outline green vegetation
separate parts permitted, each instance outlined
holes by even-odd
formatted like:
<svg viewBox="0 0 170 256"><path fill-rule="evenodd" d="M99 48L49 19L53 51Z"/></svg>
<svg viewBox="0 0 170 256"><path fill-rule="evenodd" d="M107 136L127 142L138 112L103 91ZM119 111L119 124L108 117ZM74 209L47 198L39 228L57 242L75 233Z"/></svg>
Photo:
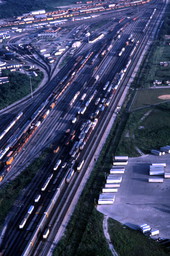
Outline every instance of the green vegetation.
<svg viewBox="0 0 170 256"><path fill-rule="evenodd" d="M149 153L151 149L158 149L163 146L170 144L169 130L170 128L170 118L169 113L170 107L170 103L163 103L165 104L158 105L154 107L149 109L145 109L131 113L128 120L118 147L116 154L127 154L130 156L135 156L140 154L136 151L136 147L140 149L143 153Z"/></svg>
<svg viewBox="0 0 170 256"><path fill-rule="evenodd" d="M92 31L94 31L100 28L108 23L109 21L107 18L106 20L102 20L98 21L97 22L90 25L91 32Z"/></svg>
<svg viewBox="0 0 170 256"><path fill-rule="evenodd" d="M0 18L4 18L21 15L24 13L31 12L29 11L40 9L47 8L48 6L45 0L40 0L42 1L36 0L25 1L15 0L7 0L0 4Z"/></svg>
<svg viewBox="0 0 170 256"><path fill-rule="evenodd" d="M63 66L64 68L64 64L65 66L70 59L71 57L72 56L67 54L62 60L59 65L60 70Z"/></svg>
<svg viewBox="0 0 170 256"><path fill-rule="evenodd" d="M90 218L87 225L81 241L78 247L76 255L79 256L85 255L88 256L94 255L103 256L112 256L112 254L108 248L108 246L106 242L106 240L103 233L103 215L96 210L94 209Z"/></svg>
<svg viewBox="0 0 170 256"><path fill-rule="evenodd" d="M1 109L15 102L16 101L21 99L27 95L30 94L30 77L24 74L23 74L16 72L13 73L13 72L6 71L2 73L4 74L2 75L10 77L9 78L9 83L7 84L2 84L0 87L0 109ZM31 79L32 89L35 90L38 86L43 77L43 73L42 72L38 72L37 71L38 75L37 77L31 77Z"/></svg>
<svg viewBox="0 0 170 256"><path fill-rule="evenodd" d="M23 189L29 184L36 174L37 172L40 168L45 160L47 155L47 150L28 167L14 180L8 184L4 185L0 190L0 215L0 225L1 227L6 217L14 203L14 202L17 198Z"/></svg>
<svg viewBox="0 0 170 256"><path fill-rule="evenodd" d="M156 89L146 89L138 90L137 89L136 94L130 108L130 111L134 111L141 108L145 108L153 106L158 104L162 104L164 102L170 102L170 88L160 88ZM168 96L169 98L169 100L168 101ZM161 98L162 97L164 98Z"/></svg>
<svg viewBox="0 0 170 256"><path fill-rule="evenodd" d="M170 64L167 66L161 66L159 62L164 62L169 61L170 56L169 41L165 38L165 34L169 34L170 23L169 14L170 8L169 4L166 13L166 18L160 34L158 40L154 42L148 55L143 62L141 69L138 73L137 77L133 83L133 88L147 88L145 89L140 89L137 91L130 107L130 111L136 111L130 114L117 149L116 154L127 154L130 156L136 156L140 154L140 150L145 153L149 153L151 149L155 148L155 149L170 143L168 132L170 125L169 109L170 89L168 88L154 89L156 88L148 89L148 87L153 86L153 81L158 80L163 81L162 85L166 85L165 81L170 80Z"/></svg>
<svg viewBox="0 0 170 256"><path fill-rule="evenodd" d="M40 10L44 9L48 11L56 9L57 6L63 6L67 5L74 4L77 2L73 0L68 0L64 1L60 0L52 0L48 1L42 0L31 0L27 1L13 0L6 0L1 4L0 5L0 19L14 16L18 16L31 11ZM85 0L81 1L84 2Z"/></svg>
<svg viewBox="0 0 170 256"><path fill-rule="evenodd" d="M168 252L164 251L166 249L162 249L160 245L152 240L146 237L138 231L136 231L132 230L116 221L115 220L109 219L109 232L111 239L112 243L113 243L115 248L119 255L120 256L165 256L170 255Z"/></svg>
<svg viewBox="0 0 170 256"><path fill-rule="evenodd" d="M48 8L54 8L57 9L55 8L61 6L65 6L75 4L77 4L75 3L80 1L72 0L63 0L65 1L61 0L55 1L56 0L51 0L49 1L48 2ZM81 1L84 2L85 2L85 0Z"/></svg>
<svg viewBox="0 0 170 256"><path fill-rule="evenodd" d="M145 61L141 70L137 81L137 85L138 87L147 88L151 86L153 86L153 81L158 80L162 82L162 86L166 86L166 81L170 80L170 63L168 66L164 66L160 65L160 62L164 62L169 61L170 57L170 52L169 45L165 42L159 41L155 41L157 42L154 42L151 48L150 52Z"/></svg>
<svg viewBox="0 0 170 256"><path fill-rule="evenodd" d="M103 216L102 214L93 209L92 213L89 217L88 219L88 223L85 228L84 231L79 222L79 220L73 224L73 222L69 225L72 232L69 236L65 236L57 247L56 251L55 251L54 255L71 256L71 255L78 256L82 256L80 255L87 256L97 255L100 256L110 256L112 255L108 248L105 238L103 234L102 226ZM77 224L79 226L80 230L78 234ZM83 234L80 238L79 235L82 231L83 230ZM79 215L79 218L85 217L85 215L81 217Z"/></svg>
<svg viewBox="0 0 170 256"><path fill-rule="evenodd" d="M170 46L169 48L170 39L166 39L165 35L169 35L170 31L170 5L169 3L165 13L165 19L161 30L158 39L153 42L152 46L149 51L149 53L144 60L141 68L133 84L134 84L135 87L143 88L147 88L151 86L153 86L153 81L155 80L159 80L163 82L162 85L166 87L166 85L165 81L170 80L170 64L164 66L159 63L169 61L170 57Z"/></svg>

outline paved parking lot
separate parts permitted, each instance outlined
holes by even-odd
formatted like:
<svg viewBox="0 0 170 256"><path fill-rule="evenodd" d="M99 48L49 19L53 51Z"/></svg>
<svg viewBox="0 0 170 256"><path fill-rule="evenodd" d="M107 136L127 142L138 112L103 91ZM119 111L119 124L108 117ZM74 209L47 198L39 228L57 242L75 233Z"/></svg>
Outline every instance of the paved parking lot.
<svg viewBox="0 0 170 256"><path fill-rule="evenodd" d="M149 173L149 165L152 163L167 163L166 171L170 171L170 155L166 154L165 156L160 156L146 155L136 158L130 158L124 174L122 174L123 180L119 189L116 195L115 201L113 205L101 205L96 208L104 214L109 216L116 220L133 228L145 223L149 224L153 229L159 229L161 238L170 238L170 179L164 179L163 183L148 183Z"/></svg>

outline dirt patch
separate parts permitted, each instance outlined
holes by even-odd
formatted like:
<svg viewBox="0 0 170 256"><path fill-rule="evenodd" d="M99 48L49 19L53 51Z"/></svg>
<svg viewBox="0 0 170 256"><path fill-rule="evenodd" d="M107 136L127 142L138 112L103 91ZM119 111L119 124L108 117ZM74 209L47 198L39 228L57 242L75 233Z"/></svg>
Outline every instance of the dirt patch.
<svg viewBox="0 0 170 256"><path fill-rule="evenodd" d="M166 100L170 99L170 94L166 94L168 95L162 95L158 97L159 99Z"/></svg>

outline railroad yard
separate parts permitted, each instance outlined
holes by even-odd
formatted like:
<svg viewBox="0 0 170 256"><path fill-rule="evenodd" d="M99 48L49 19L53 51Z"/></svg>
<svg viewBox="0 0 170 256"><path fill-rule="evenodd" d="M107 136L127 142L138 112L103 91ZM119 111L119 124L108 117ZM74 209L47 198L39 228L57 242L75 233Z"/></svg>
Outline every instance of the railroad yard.
<svg viewBox="0 0 170 256"><path fill-rule="evenodd" d="M69 212L78 193L85 179L87 180L98 157L113 125L121 118L121 114L124 110L124 102L131 88L130 87L140 67L142 61L147 54L161 27L168 1L147 0L143 1L129 1L108 3L88 4L84 6L61 9L51 12L46 12L45 10L33 11L20 17L2 22L0 28L0 38L2 45L0 59L1 83L1 91L3 95L8 82L8 72L25 73L29 78L30 94L16 102L0 110L0 188L4 189L11 182L15 182L16 177L20 177L35 159L40 157L43 162L32 171L34 177L26 183L27 177L21 176L14 188L22 186L22 178L27 185L22 191L18 189L19 197L17 203L8 207L12 210L4 222L1 235L0 253L5 256L15 255L20 256L45 256L54 251L53 243L61 227L65 226L65 219L70 216ZM159 229L162 237L169 237L168 223L168 179L159 184L150 183L145 180L148 175L148 167L150 162L158 160L152 156L141 156L143 157L130 159L123 177L117 178L116 183L122 182L121 187L116 194L114 206L97 206L100 211L114 218L124 223L132 225L140 225L145 221ZM37 77L39 72L43 73L43 79L37 89L33 92L32 81L33 77ZM7 203L2 197L1 207ZM167 167L170 167L170 161L166 159ZM166 223L166 228L162 223Z"/></svg>

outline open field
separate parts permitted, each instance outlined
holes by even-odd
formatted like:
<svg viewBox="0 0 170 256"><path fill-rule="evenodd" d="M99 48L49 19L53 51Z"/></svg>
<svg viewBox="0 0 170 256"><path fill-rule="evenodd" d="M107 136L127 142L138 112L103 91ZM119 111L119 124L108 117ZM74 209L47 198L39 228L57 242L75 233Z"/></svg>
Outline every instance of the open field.
<svg viewBox="0 0 170 256"><path fill-rule="evenodd" d="M170 79L170 65L166 66L168 67L160 66L160 62L164 62L169 61L170 57L170 52L169 45L167 44L163 44L159 45L155 45L156 49L153 50L153 55L150 60L148 60L149 69L148 76L148 83L149 81L151 86L154 80L158 80L165 81Z"/></svg>
<svg viewBox="0 0 170 256"><path fill-rule="evenodd" d="M56 7L62 6L75 5L76 3L76 1L72 0L68 0L62 1L64 0L60 0L54 1L56 0L52 0L48 1L48 3L49 9L50 7L53 8L58 8ZM87 1L83 0L82 1L82 3L84 3Z"/></svg>
<svg viewBox="0 0 170 256"><path fill-rule="evenodd" d="M109 221L109 231L111 239L114 245L116 250L119 252L119 256L165 256L170 255L169 253L163 252L163 251L160 246L153 241L147 238L143 235L138 232L139 231L134 231L130 229L126 226L122 225L118 222L110 218Z"/></svg>
<svg viewBox="0 0 170 256"><path fill-rule="evenodd" d="M58 7L60 6L64 6L71 5L76 3L76 1L72 0L64 0L66 1L60 0L52 0L48 1L42 0L32 0L28 1L12 0L5 0L0 6L0 19L9 17L22 15L23 13L27 13L31 11L45 9L48 11L54 10ZM86 2L84 1L86 0L82 0L82 3Z"/></svg>
<svg viewBox="0 0 170 256"><path fill-rule="evenodd" d="M7 71L3 73L5 74L3 75L8 75L9 79L9 83L7 84L2 84L0 87L0 109L2 109L15 102L30 94L30 77L24 74L22 74L17 72L13 73ZM34 91L36 89L43 78L43 74L42 72L38 72L37 71L38 75L37 77L31 77L32 89Z"/></svg>
<svg viewBox="0 0 170 256"><path fill-rule="evenodd" d="M144 60L142 65L135 79L134 86L140 88L148 88L152 86L153 86L153 81L155 80L159 80L161 81L163 86L166 86L165 81L170 80L170 63L168 63L164 66L159 64L161 63L159 62L169 62L170 58L170 46L169 48L170 39L167 38L166 35L169 35L170 27L170 21L169 17L170 9L170 5L168 5L165 14L164 22L161 28L161 30L158 37L153 43L150 49L148 54Z"/></svg>
<svg viewBox="0 0 170 256"><path fill-rule="evenodd" d="M116 154L121 154L123 155L136 156L140 154L136 148L138 148L145 153L149 153L151 149L158 149L163 146L170 144L170 138L169 134L170 126L170 117L169 113L170 107L170 103L163 103L165 104L158 105L154 107L150 107L149 109L145 109L133 112L130 115L118 146Z"/></svg>
<svg viewBox="0 0 170 256"><path fill-rule="evenodd" d="M137 75L133 83L133 88L138 88L132 101L129 105L128 111L130 114L125 126L117 149L116 154L133 156L137 156L143 153L148 153L151 149L155 148L155 149L165 145L170 144L169 134L170 122L169 109L170 111L170 88L164 82L170 79L170 63L165 67L160 65L160 62L164 62L169 61L170 57L170 50L169 43L168 39L165 39L165 34L168 34L170 27L169 16L170 4L167 9L165 20L161 31L158 39L154 42ZM164 83L159 87L165 86L163 88L157 88L153 87L153 80L159 80Z"/></svg>
<svg viewBox="0 0 170 256"><path fill-rule="evenodd" d="M165 102L170 102L170 88L158 88L156 89L140 89L136 91L136 94L133 100L132 104L130 108L130 111L133 111L140 108L147 108L151 106Z"/></svg>
<svg viewBox="0 0 170 256"><path fill-rule="evenodd" d="M78 222L74 225L78 225L80 229L81 234L83 230L83 235L80 237L76 237L77 233L77 227L75 226L70 227L73 231L68 237L68 232L66 235L62 240L59 245L56 249L54 256L58 255L67 256L72 256L70 255L79 256L89 256L93 255L104 256L112 256L104 236L102 227L103 215L94 209L93 209L92 213L89 217L88 220L88 225L87 223L85 230L83 225L82 229ZM78 241L79 239L79 242L75 248L76 239ZM82 219L82 215L78 217ZM82 220L79 221L82 222Z"/></svg>

